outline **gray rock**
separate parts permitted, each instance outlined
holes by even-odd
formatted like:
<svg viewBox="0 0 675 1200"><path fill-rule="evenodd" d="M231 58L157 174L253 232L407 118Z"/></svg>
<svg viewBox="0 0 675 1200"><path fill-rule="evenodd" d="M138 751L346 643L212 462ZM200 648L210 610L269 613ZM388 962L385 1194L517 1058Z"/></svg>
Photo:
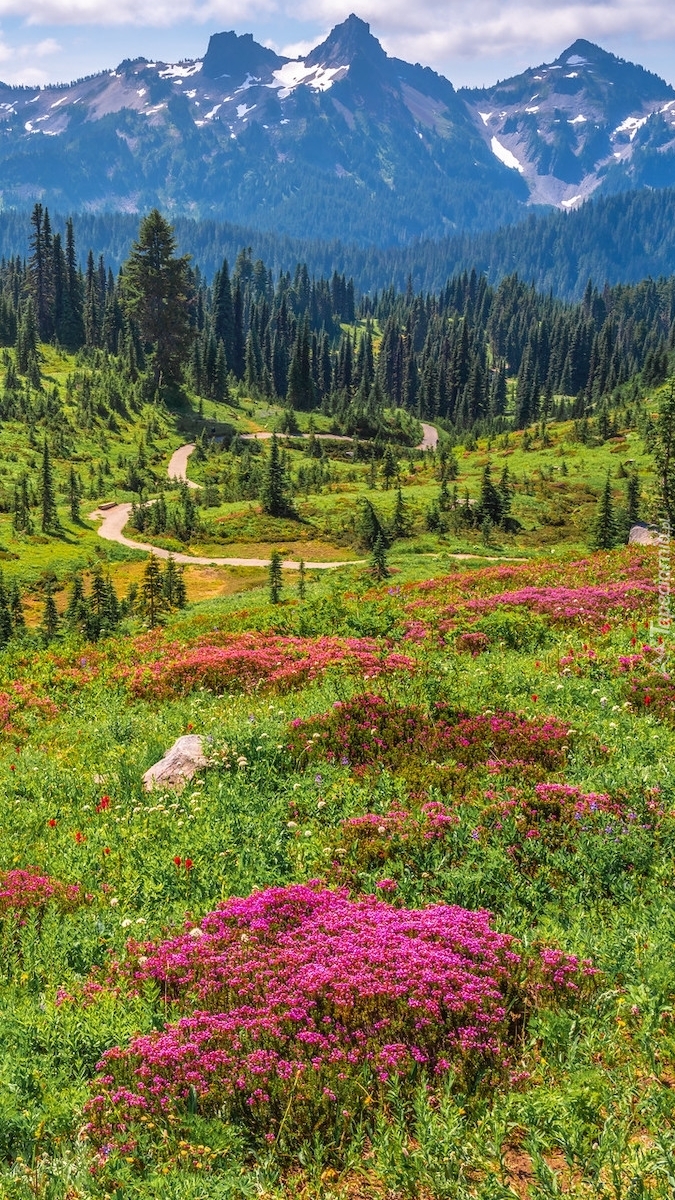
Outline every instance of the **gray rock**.
<svg viewBox="0 0 675 1200"><path fill-rule="evenodd" d="M659 533L644 523L636 523L631 527L628 540L629 544L652 545L659 545Z"/></svg>
<svg viewBox="0 0 675 1200"><path fill-rule="evenodd" d="M154 788L171 788L178 789L191 779L200 768L207 766L209 761L203 750L202 738L198 735L186 735L177 739L161 760L149 768L143 776L143 783L146 790L150 791Z"/></svg>

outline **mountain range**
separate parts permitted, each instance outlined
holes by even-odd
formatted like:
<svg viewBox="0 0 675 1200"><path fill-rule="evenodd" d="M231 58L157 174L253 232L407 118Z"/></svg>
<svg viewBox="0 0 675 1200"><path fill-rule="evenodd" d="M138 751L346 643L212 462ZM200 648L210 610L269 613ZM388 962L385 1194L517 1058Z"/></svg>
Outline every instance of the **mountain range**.
<svg viewBox="0 0 675 1200"><path fill-rule="evenodd" d="M365 22L352 15L304 58L288 59L255 42L251 35L213 34L204 58L172 64L137 59L72 84L31 88L0 85L0 194L3 208L26 208L38 200L62 211L140 212L156 204L173 217L212 218L288 235L384 246L490 228L521 219L529 206L578 207L589 195L675 184L675 90L662 79L585 41L577 41L556 60L486 89L457 89L432 69L388 56Z"/></svg>

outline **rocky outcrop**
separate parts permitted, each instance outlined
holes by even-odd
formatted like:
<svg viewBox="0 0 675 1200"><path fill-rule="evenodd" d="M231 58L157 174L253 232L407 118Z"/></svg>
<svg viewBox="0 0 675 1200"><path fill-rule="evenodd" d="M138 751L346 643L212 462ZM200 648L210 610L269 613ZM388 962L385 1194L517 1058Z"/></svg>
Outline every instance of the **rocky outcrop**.
<svg viewBox="0 0 675 1200"><path fill-rule="evenodd" d="M165 754L162 759L149 768L143 776L143 783L146 790L150 791L156 788L170 788L179 789L192 778L199 769L208 765L208 759L204 753L202 739L199 735L186 735L177 739L173 745Z"/></svg>

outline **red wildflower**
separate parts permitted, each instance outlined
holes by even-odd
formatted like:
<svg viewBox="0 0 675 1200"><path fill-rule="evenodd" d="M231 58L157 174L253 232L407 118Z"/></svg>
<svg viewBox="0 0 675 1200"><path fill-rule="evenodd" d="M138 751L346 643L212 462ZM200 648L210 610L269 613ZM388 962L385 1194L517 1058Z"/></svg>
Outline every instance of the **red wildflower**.
<svg viewBox="0 0 675 1200"><path fill-rule="evenodd" d="M110 806L110 798L108 795L104 795L96 806L96 811L100 813L105 810Z"/></svg>
<svg viewBox="0 0 675 1200"><path fill-rule="evenodd" d="M181 857L179 856L175 856L173 860L176 867L180 868L182 861Z"/></svg>
<svg viewBox="0 0 675 1200"><path fill-rule="evenodd" d="M103 854L107 856L108 855L110 854L110 848L106 846L106 847L103 848Z"/></svg>
<svg viewBox="0 0 675 1200"><path fill-rule="evenodd" d="M188 856L185 860L184 864L186 872L188 872L192 869L193 865L193 861Z"/></svg>
<svg viewBox="0 0 675 1200"><path fill-rule="evenodd" d="M74 834L74 838L77 844L81 844L86 840L85 835L81 831L77 830Z"/></svg>
<svg viewBox="0 0 675 1200"><path fill-rule="evenodd" d="M48 824L50 828L55 828L57 825L57 820L53 818L49 819Z"/></svg>
<svg viewBox="0 0 675 1200"><path fill-rule="evenodd" d="M539 697L538 696L537 694L532 694L531 698L532 702L536 703L537 702Z"/></svg>

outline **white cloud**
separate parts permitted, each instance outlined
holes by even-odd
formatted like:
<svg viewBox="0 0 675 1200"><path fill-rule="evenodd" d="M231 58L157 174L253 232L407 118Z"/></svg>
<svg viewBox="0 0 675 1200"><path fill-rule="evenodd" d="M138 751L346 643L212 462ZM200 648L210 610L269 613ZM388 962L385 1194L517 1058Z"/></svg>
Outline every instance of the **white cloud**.
<svg viewBox="0 0 675 1200"><path fill-rule="evenodd" d="M32 0L28 14L25 0L0 0L0 18L20 18L29 26L143 27L176 31L198 25L209 31L234 28L243 33L252 29L270 45L282 46L285 55L302 55L353 8L369 23L389 53L436 67L452 78L479 71L489 83L495 71L503 75L554 57L577 37L589 38L640 61L641 47L648 60L658 54L665 63L673 59L667 47L675 45L675 6L671 0L500 0L395 0L181 0L118 0L104 7L99 0ZM274 41L264 37L267 23Z"/></svg>
<svg viewBox="0 0 675 1200"><path fill-rule="evenodd" d="M6 83L39 86L49 81L50 73L42 67L35 65L34 59L47 59L61 51L61 47L55 39L49 38L34 44L26 43L19 45L10 45L0 34L0 65L2 69L2 80Z"/></svg>
<svg viewBox="0 0 675 1200"><path fill-rule="evenodd" d="M441 67L456 58L499 57L512 53L521 58L524 51L529 59L536 58L538 50L545 57L553 50L557 53L578 37L601 41L629 35L639 42L662 41L675 37L675 8L669 0L607 0L582 4L574 0L477 0L420 0L413 6L406 0L363 0L358 9L359 15L370 22L389 53ZM294 15L330 23L344 18L344 0L302 0L293 6Z"/></svg>

